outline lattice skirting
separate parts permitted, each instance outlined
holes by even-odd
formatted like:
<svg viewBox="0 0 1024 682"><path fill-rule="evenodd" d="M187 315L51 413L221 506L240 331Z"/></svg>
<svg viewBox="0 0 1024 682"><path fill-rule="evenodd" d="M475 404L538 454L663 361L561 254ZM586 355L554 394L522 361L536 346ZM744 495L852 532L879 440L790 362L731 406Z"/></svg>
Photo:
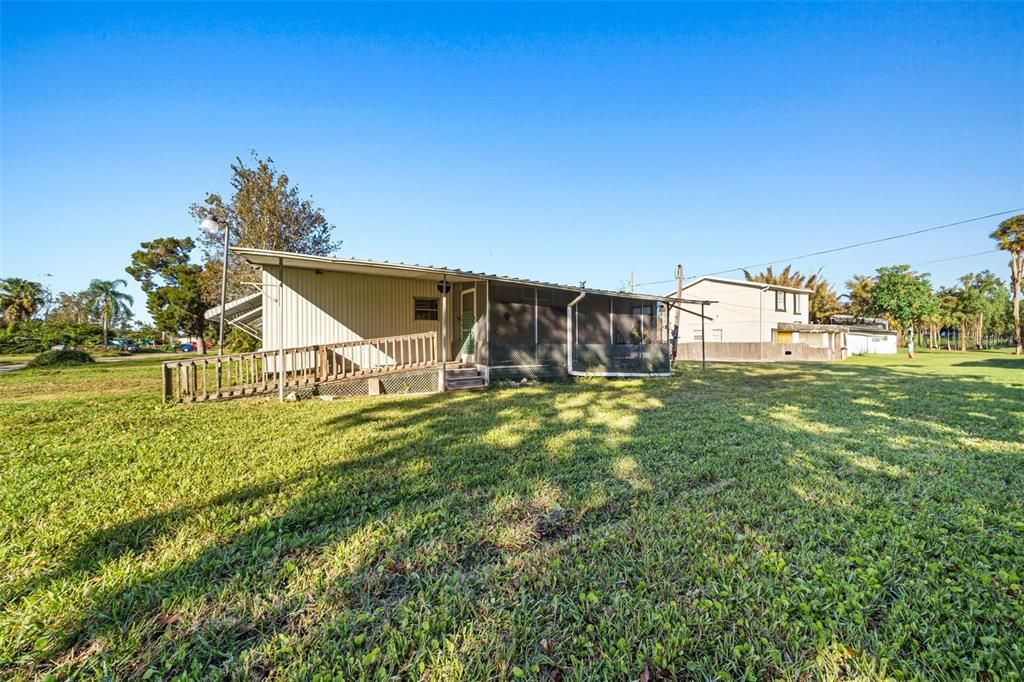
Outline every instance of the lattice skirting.
<svg viewBox="0 0 1024 682"><path fill-rule="evenodd" d="M437 369L422 369L384 375L379 377L381 394L414 394L435 392L439 390L439 378ZM312 387L296 389L297 398L311 398L319 396L330 396L338 398L368 397L370 378L361 378L343 382L322 383Z"/></svg>

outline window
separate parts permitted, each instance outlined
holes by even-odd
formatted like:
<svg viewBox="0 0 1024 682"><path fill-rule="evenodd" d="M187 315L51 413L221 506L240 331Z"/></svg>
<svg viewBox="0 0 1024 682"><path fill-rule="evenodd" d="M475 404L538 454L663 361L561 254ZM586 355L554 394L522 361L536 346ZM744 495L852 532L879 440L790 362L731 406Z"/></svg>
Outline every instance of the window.
<svg viewBox="0 0 1024 682"><path fill-rule="evenodd" d="M700 330L695 330L693 333L693 341L698 342L702 341L703 339L703 332Z"/></svg>
<svg viewBox="0 0 1024 682"><path fill-rule="evenodd" d="M801 309L801 295L794 292L793 297L793 312L796 314L801 314L802 310Z"/></svg>
<svg viewBox="0 0 1024 682"><path fill-rule="evenodd" d="M434 298L414 298L414 321L427 320L439 320L438 309L438 299Z"/></svg>
<svg viewBox="0 0 1024 682"><path fill-rule="evenodd" d="M723 329L712 329L711 341L716 342L721 342L723 339Z"/></svg>
<svg viewBox="0 0 1024 682"><path fill-rule="evenodd" d="M782 291L775 291L775 305L776 311L786 311L786 292Z"/></svg>

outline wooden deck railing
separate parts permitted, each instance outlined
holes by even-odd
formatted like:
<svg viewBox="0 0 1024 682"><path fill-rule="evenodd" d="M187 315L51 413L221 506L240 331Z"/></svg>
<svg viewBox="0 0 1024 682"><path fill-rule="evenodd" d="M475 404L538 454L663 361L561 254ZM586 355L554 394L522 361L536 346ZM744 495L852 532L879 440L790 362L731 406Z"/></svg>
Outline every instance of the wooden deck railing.
<svg viewBox="0 0 1024 682"><path fill-rule="evenodd" d="M370 376L435 365L437 361L436 331L416 334L367 339L320 345L217 356L204 356L165 362L162 368L164 402L194 402L263 394L280 389L278 381L283 380L285 389L314 385L318 383Z"/></svg>

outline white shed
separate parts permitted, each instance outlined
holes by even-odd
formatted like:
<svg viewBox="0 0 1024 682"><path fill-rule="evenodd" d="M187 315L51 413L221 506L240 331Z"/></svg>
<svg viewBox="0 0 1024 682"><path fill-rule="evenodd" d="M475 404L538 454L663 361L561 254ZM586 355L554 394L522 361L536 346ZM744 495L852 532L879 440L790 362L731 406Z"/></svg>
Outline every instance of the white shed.
<svg viewBox="0 0 1024 682"><path fill-rule="evenodd" d="M897 334L893 331L880 329L850 328L846 335L847 355L882 354L897 354Z"/></svg>

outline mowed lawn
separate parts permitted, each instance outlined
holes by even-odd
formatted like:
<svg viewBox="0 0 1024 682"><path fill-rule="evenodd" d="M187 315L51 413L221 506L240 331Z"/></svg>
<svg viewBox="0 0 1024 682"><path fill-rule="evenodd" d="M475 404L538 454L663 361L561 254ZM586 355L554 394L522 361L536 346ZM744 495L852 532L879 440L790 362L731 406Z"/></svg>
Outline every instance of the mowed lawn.
<svg viewBox="0 0 1024 682"><path fill-rule="evenodd" d="M1024 675L1024 361L1002 352L922 354L914 364L900 358L856 358L837 364L683 366L669 379L593 380L456 394L292 403L252 400L190 406L162 406L156 362L149 361L56 370L22 370L0 377L0 678L289 679L949 679L1006 680Z"/></svg>

